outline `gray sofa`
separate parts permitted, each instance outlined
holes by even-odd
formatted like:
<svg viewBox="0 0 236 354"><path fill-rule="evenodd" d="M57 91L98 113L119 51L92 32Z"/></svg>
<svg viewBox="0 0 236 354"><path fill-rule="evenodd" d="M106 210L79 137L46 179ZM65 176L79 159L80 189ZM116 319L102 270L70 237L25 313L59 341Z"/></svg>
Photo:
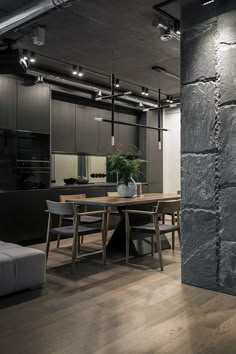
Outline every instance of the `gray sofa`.
<svg viewBox="0 0 236 354"><path fill-rule="evenodd" d="M12 243L7 243L0 241L0 296L6 295L15 292L26 289L35 288L41 287L45 282L46 260L45 253L39 250L27 247L23 247Z"/></svg>

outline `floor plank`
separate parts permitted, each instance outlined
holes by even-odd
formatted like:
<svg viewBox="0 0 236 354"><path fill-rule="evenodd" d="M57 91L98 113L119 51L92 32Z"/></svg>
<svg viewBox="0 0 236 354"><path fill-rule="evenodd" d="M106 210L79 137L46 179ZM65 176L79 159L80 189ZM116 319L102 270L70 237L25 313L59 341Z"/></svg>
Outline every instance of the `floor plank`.
<svg viewBox="0 0 236 354"><path fill-rule="evenodd" d="M108 264L104 267L100 256L83 259L77 263L75 276L70 274L71 241L62 241L61 250L56 250L53 243L50 254L47 275L47 286L42 290L24 292L0 299L0 354L7 354L96 354L198 354L234 354L236 342L236 297L183 285L180 280L180 250L177 243L175 251L165 250L163 254L165 268L163 273L159 269L158 255L153 259L149 256L130 260L131 264L127 267L123 261L117 262L108 259ZM84 248L88 249L99 247L99 240L96 236L89 240L94 244L85 243ZM35 245L36 248L42 249L43 245Z"/></svg>

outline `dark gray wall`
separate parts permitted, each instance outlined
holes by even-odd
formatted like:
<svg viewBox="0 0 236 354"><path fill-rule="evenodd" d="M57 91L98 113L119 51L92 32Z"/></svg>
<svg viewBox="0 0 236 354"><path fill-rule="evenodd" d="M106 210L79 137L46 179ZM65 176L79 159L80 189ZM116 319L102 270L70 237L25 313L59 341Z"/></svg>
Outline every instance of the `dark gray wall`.
<svg viewBox="0 0 236 354"><path fill-rule="evenodd" d="M183 243L182 254L182 279L184 283L215 290L236 294L236 157L236 91L235 87L236 77L236 5L235 0L224 0L202 7L199 0L182 6L182 127L182 230Z"/></svg>

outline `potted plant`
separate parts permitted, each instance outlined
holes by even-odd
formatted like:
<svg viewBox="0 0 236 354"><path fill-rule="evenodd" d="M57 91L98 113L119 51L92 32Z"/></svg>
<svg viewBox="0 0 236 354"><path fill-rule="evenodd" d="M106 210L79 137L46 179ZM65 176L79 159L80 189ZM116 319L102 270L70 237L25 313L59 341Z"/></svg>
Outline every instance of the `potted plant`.
<svg viewBox="0 0 236 354"><path fill-rule="evenodd" d="M137 187L134 178L136 178L140 175L141 171L141 165L146 161L139 158L141 153L137 147L133 145L131 145L127 153L124 153L122 150L121 145L118 145L117 149L113 154L108 156L108 162L111 173L117 173L119 179L117 189L117 191L121 197L134 197L137 193Z"/></svg>

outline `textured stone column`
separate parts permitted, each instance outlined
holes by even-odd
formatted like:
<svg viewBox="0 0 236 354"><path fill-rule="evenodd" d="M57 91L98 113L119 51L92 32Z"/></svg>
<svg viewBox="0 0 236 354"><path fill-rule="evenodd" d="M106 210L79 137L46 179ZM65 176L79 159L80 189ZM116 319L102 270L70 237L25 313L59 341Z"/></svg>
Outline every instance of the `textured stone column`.
<svg viewBox="0 0 236 354"><path fill-rule="evenodd" d="M184 283L205 288L236 294L236 0L217 1L204 7L200 5L200 0L194 1L183 1L182 8L182 119L181 125L182 145L182 231L183 242L182 255L182 279Z"/></svg>

